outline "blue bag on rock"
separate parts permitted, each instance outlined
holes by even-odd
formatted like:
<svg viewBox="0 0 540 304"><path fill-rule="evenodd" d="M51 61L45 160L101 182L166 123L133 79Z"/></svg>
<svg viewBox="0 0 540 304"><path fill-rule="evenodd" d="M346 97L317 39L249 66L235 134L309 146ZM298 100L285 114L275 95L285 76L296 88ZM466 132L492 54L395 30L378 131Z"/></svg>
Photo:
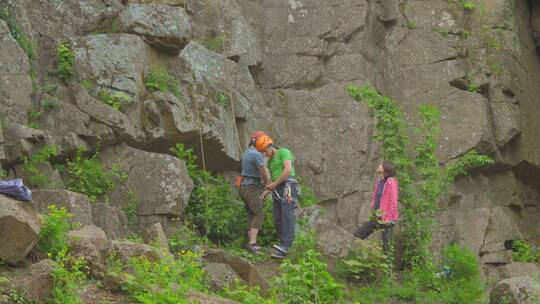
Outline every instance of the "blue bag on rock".
<svg viewBox="0 0 540 304"><path fill-rule="evenodd" d="M31 192L23 183L22 179L15 179L11 180L0 181L0 193L17 200L24 201L31 201L32 199Z"/></svg>

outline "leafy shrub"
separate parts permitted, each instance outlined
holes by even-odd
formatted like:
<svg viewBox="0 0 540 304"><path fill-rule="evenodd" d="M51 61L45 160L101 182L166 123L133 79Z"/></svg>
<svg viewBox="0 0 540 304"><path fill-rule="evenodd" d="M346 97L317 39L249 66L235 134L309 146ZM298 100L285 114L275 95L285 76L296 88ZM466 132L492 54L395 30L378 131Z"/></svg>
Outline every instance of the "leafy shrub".
<svg viewBox="0 0 540 304"><path fill-rule="evenodd" d="M4 20L7 24L9 29L12 36L23 50L26 54L30 60L35 60L37 56L36 51L35 51L31 42L12 16L9 9L3 6L0 6L0 19Z"/></svg>
<svg viewBox="0 0 540 304"><path fill-rule="evenodd" d="M65 209L67 208L58 208L55 204L48 206L47 214L43 218L43 223L40 231L37 245L39 250L52 256L56 256L60 253L68 248L68 233L71 228L70 219L74 216Z"/></svg>
<svg viewBox="0 0 540 304"><path fill-rule="evenodd" d="M114 177L120 177L121 181L125 178L116 167L111 171L107 171L99 161L99 152L96 152L92 157L88 158L83 156L84 149L80 148L77 152L75 159L67 161L66 167L70 178L67 184L69 190L87 195L92 202L95 202L98 196L105 195L115 189L116 185Z"/></svg>
<svg viewBox="0 0 540 304"><path fill-rule="evenodd" d="M323 260L320 254L312 249L310 249L300 255L296 261L290 260L286 261L280 266L282 273L276 280L272 290L280 300L280 303L292 303L296 304L303 303L342 303L344 294L343 293L344 286L336 282L327 269L327 265Z"/></svg>
<svg viewBox="0 0 540 304"><path fill-rule="evenodd" d="M131 97L125 93L121 92L113 92L113 93L105 91L101 91L99 95L100 98L102 102L110 106L116 110L120 110L120 109L122 105L131 101Z"/></svg>
<svg viewBox="0 0 540 304"><path fill-rule="evenodd" d="M146 80L146 87L151 90L163 92L169 92L179 98L183 97L182 93L179 88L179 83L175 76L170 73L166 66L162 65L162 66L152 68Z"/></svg>
<svg viewBox="0 0 540 304"><path fill-rule="evenodd" d="M368 283L371 282L380 282L387 277L391 275L392 267L391 263L383 251L378 241L363 241L357 243L351 250L347 257L342 260L340 260L336 266L336 272L345 278L352 281Z"/></svg>
<svg viewBox="0 0 540 304"><path fill-rule="evenodd" d="M58 75L63 81L67 81L73 74L73 63L75 55L70 46L68 42L64 42L59 44L57 48L58 68Z"/></svg>
<svg viewBox="0 0 540 304"><path fill-rule="evenodd" d="M225 288L222 294L224 297L238 302L242 304L272 304L276 302L271 299L266 299L261 296L259 292L259 287L250 287L243 284L238 280L236 280L232 287L225 287Z"/></svg>
<svg viewBox="0 0 540 304"><path fill-rule="evenodd" d="M38 165L48 163L50 158L57 155L57 150L55 146L45 146L37 152L28 158L29 157L24 157L23 171L29 175L29 183L36 187L40 187L44 185L48 180L47 176L42 172L38 169Z"/></svg>
<svg viewBox="0 0 540 304"><path fill-rule="evenodd" d="M46 100L42 100L41 105L43 108L49 110L54 108L56 104L54 100L50 99L44 99Z"/></svg>
<svg viewBox="0 0 540 304"><path fill-rule="evenodd" d="M318 204L319 202L312 189L306 185L305 186L305 181L303 177L297 176L297 178L300 187L299 204L302 207L307 207Z"/></svg>
<svg viewBox="0 0 540 304"><path fill-rule="evenodd" d="M513 257L514 261L521 262L531 262L540 263L540 251L538 247L535 248L526 242L522 240L516 240L512 242Z"/></svg>
<svg viewBox="0 0 540 304"><path fill-rule="evenodd" d="M128 275L126 283L123 288L130 296L134 300L138 303L153 304L186 304L190 303L185 298L186 292L190 290L205 290L204 272L198 262L200 255L190 252L183 252L176 260L169 256L167 256L155 262L149 260L144 257L135 257L130 260L130 265L134 272Z"/></svg>
<svg viewBox="0 0 540 304"><path fill-rule="evenodd" d="M38 129L40 127L39 125L39 121L42 114L40 111L29 111L27 114L28 124L27 126L34 129Z"/></svg>
<svg viewBox="0 0 540 304"><path fill-rule="evenodd" d="M51 274L53 278L53 288L48 302L55 304L59 303L66 304L81 304L80 294L86 282L86 263L83 258L75 258L67 255L67 249L64 249L59 252L54 262L54 266Z"/></svg>
<svg viewBox="0 0 540 304"><path fill-rule="evenodd" d="M237 240L240 236L245 234L246 220L244 205L235 193L229 183L221 176L217 176L207 171L198 168L195 162L196 158L191 149L187 149L181 144L177 144L173 151L179 159L183 159L186 163L190 177L194 182L195 186L191 194L190 200L186 210L186 218L195 225L201 234L207 237L215 243L228 243L232 241Z"/></svg>

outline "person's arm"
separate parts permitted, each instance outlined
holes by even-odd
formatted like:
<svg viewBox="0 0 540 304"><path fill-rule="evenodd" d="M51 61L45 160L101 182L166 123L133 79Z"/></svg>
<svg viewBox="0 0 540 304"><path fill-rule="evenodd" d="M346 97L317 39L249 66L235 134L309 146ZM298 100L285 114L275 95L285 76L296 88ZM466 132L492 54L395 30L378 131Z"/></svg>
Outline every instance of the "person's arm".
<svg viewBox="0 0 540 304"><path fill-rule="evenodd" d="M284 163L284 167L283 171L279 177L274 181L266 186L266 189L272 191L280 184L288 178L292 171L292 160L285 160Z"/></svg>
<svg viewBox="0 0 540 304"><path fill-rule="evenodd" d="M263 165L264 166L258 166L259 173L261 177L261 181L262 181L264 185L267 185L271 183L271 181L268 169Z"/></svg>

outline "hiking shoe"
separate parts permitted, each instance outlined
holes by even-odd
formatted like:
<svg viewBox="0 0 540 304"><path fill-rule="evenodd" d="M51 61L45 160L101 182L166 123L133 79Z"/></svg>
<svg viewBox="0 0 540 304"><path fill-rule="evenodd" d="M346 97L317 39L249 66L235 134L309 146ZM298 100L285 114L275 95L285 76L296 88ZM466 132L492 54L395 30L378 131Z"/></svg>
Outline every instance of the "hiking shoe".
<svg viewBox="0 0 540 304"><path fill-rule="evenodd" d="M278 250L275 251L275 252L271 254L272 259L273 258L280 259L285 259L287 258L287 254L284 253Z"/></svg>
<svg viewBox="0 0 540 304"><path fill-rule="evenodd" d="M282 253L286 255L288 254L288 250L278 245L273 245L273 248Z"/></svg>
<svg viewBox="0 0 540 304"><path fill-rule="evenodd" d="M255 254L259 254L259 253L261 249L260 245L259 247L256 243L254 244L250 244L247 246L247 250L251 253Z"/></svg>

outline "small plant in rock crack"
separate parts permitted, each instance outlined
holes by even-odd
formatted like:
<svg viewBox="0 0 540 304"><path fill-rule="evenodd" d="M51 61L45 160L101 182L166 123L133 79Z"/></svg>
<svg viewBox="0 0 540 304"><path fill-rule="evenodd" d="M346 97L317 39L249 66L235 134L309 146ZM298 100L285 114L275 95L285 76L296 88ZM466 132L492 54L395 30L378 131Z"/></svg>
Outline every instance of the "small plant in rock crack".
<svg viewBox="0 0 540 304"><path fill-rule="evenodd" d="M38 129L40 127L39 123L42 113L41 111L29 111L27 114L27 118L28 122L27 126L34 129Z"/></svg>
<svg viewBox="0 0 540 304"><path fill-rule="evenodd" d="M221 34L217 35L206 40L205 45L207 49L216 52L223 52L225 44L226 38L225 34Z"/></svg>
<svg viewBox="0 0 540 304"><path fill-rule="evenodd" d="M229 104L230 100L228 96L222 93L219 93L217 97L216 96L217 102L217 103L223 106L227 106Z"/></svg>
<svg viewBox="0 0 540 304"><path fill-rule="evenodd" d="M0 19L4 20L7 24L10 31L12 37L16 40L19 45L23 50L31 61L36 59L37 55L35 50L30 40L27 36L22 30L13 17L9 9L4 6L0 6Z"/></svg>
<svg viewBox="0 0 540 304"><path fill-rule="evenodd" d="M51 99L44 99L46 100L42 100L41 105L44 109L49 110L53 109L56 105L56 104L55 100Z"/></svg>
<svg viewBox="0 0 540 304"><path fill-rule="evenodd" d="M102 102L110 106L116 110L120 110L120 109L122 105L131 101L131 97L127 94L122 92L113 92L113 93L105 91L101 91L99 95L100 98Z"/></svg>
<svg viewBox="0 0 540 304"><path fill-rule="evenodd" d="M58 68L58 75L65 83L73 74L73 66L75 55L68 42L64 42L59 44L57 48Z"/></svg>
<svg viewBox="0 0 540 304"><path fill-rule="evenodd" d="M470 83L467 88L467 91L473 93L478 93L480 91L480 87L479 85L474 83Z"/></svg>
<svg viewBox="0 0 540 304"><path fill-rule="evenodd" d="M42 187L48 180L47 176L38 168L41 164L49 163L50 158L57 155L57 150L55 146L45 146L40 150L29 157L24 157L23 171L29 175L29 184L36 187Z"/></svg>
<svg viewBox="0 0 540 304"><path fill-rule="evenodd" d="M179 82L174 75L169 72L168 68L164 65L157 67L153 67L148 75L145 83L147 88L150 90L162 92L164 93L169 92L176 96L176 97L183 100L183 95L179 87Z"/></svg>
<svg viewBox="0 0 540 304"><path fill-rule="evenodd" d="M473 2L469 0L460 0L460 4L463 9L467 11L468 11L472 10L476 8L476 4Z"/></svg>

